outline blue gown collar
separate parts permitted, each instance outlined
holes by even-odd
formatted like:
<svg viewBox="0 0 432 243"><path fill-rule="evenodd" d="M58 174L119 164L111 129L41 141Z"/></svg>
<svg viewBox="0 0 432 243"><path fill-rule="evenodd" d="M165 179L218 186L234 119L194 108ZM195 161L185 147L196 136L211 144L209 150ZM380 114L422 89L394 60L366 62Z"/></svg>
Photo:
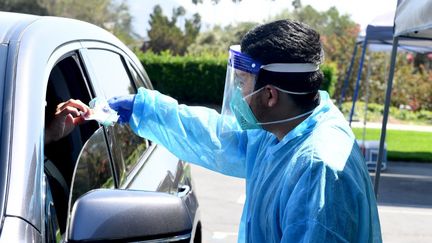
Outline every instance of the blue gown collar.
<svg viewBox="0 0 432 243"><path fill-rule="evenodd" d="M311 131L323 117L324 113L330 110L331 101L327 92L325 91L319 91L320 97L320 104L315 108L313 113L301 123L292 130L287 134L286 134L284 138L271 149L272 151L276 151L290 141Z"/></svg>

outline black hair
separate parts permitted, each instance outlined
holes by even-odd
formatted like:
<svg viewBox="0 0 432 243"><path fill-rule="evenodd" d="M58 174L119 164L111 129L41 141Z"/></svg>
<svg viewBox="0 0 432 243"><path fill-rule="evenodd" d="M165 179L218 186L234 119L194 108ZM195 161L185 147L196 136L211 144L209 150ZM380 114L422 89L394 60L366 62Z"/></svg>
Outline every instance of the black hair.
<svg viewBox="0 0 432 243"><path fill-rule="evenodd" d="M319 33L307 25L293 20L279 20L259 26L246 33L241 42L241 51L263 64L276 63L307 63L320 64L322 61L322 47ZM255 89L256 90L268 84L273 85L285 90L297 92L304 92L310 91L311 93L307 95L290 95L297 105L303 108L307 109L312 106L317 106L318 98L317 92L323 80L323 75L320 70L312 72L302 73L288 73L272 72L261 69L257 78Z"/></svg>

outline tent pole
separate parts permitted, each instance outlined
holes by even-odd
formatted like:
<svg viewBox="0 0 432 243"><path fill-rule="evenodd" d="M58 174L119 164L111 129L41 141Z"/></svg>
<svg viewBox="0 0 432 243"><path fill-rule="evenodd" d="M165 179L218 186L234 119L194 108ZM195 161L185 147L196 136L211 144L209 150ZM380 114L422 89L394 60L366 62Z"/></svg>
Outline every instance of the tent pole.
<svg viewBox="0 0 432 243"><path fill-rule="evenodd" d="M370 92L369 87L369 80L371 72L372 67L372 61L370 55L368 55L366 56L367 64L367 75L365 81L366 90L365 93L365 100L364 113L363 128L363 132L362 137L363 145L365 145L366 135L367 118L368 106Z"/></svg>
<svg viewBox="0 0 432 243"><path fill-rule="evenodd" d="M366 34L363 44L362 48L362 53L360 61L358 73L357 77L356 84L353 97L351 111L350 110L349 122L350 127L353 119L354 114L355 106L360 86L360 83L362 72L367 47L368 37Z"/></svg>
<svg viewBox="0 0 432 243"><path fill-rule="evenodd" d="M390 66L388 79L388 83L386 93L385 104L384 109L382 126L381 133L379 148L378 159L376 166L376 170L374 182L374 186L375 196L378 197L379 182L381 171L381 167L384 155L384 147L386 135L386 129L388 118L389 108L390 104L391 96L393 81L396 58L398 46L398 37L393 37L393 45L392 49Z"/></svg>
<svg viewBox="0 0 432 243"><path fill-rule="evenodd" d="M338 106L341 111L342 109L342 104L344 100L346 90L348 87L349 80L351 76L354 63L356 56L359 43L356 43L354 49L350 63L347 74L346 75L341 91L341 94Z"/></svg>

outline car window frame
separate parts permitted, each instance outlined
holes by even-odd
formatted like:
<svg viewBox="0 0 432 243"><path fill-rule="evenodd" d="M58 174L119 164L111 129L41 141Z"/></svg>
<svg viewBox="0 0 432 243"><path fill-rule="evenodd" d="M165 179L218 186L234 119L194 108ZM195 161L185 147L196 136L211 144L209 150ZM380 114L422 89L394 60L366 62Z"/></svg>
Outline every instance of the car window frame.
<svg viewBox="0 0 432 243"><path fill-rule="evenodd" d="M7 187L8 176L7 172L9 167L8 165L9 161L6 159L1 159L0 162L0 229L2 228L3 220L5 209L5 203ZM0 84L2 96L3 101L4 90L4 86L6 82L6 68L8 57L8 51L9 45L2 43L0 45L0 75L2 82ZM0 110L1 114L3 114L4 103L1 103ZM7 156L4 150L1 154L2 158ZM0 128L4 124L2 123L3 119L0 119ZM1 139L5 139L3 133ZM10 146L8 142L5 147ZM8 151L7 147L6 151Z"/></svg>
<svg viewBox="0 0 432 243"><path fill-rule="evenodd" d="M67 58L72 58L73 55L75 55L79 58L79 51L82 47L79 41L70 42L57 47L51 54L46 64L43 78L44 82L44 91L45 96L42 98L46 100L46 96L48 87L49 79L51 72L61 61ZM53 221L57 221L57 218L49 217L46 210L48 208L46 204L51 202L45 200L45 194L48 190L51 194L51 190L46 179L46 175L44 171L44 163L41 163L42 168L41 187L41 212L42 222L45 222L47 220ZM88 78L83 68L83 63L79 60L77 65L80 70L83 77L84 83L86 86L86 91L90 99L93 95L91 89L88 85ZM43 223L41 229L44 235L48 234L47 230L50 230L45 227L45 223ZM41 128L40 132L43 139L45 128ZM45 119L45 110L43 110L43 114L40 119ZM42 143L41 151L45 150L45 144ZM58 222L50 222L53 224L58 224ZM41 155L45 156L45 151ZM40 160L44 162L44 159ZM65 206L68 207L68 205Z"/></svg>
<svg viewBox="0 0 432 243"><path fill-rule="evenodd" d="M143 66L139 67L133 62L134 61L126 58L126 65L128 66L129 70L130 73L132 69L137 74L140 80L135 80L132 74L131 75L135 85L137 88L142 87L153 90L154 88L148 75Z"/></svg>
<svg viewBox="0 0 432 243"><path fill-rule="evenodd" d="M77 63L77 68L79 68L80 74L83 78L82 82L85 86L85 91L87 96L91 99L95 97L94 87L92 83L86 66L83 60L80 50L84 49L79 41L75 41L67 44L60 47L54 52L52 53L50 58L47 64L44 79L46 80L45 87L45 95L47 92L47 88L49 80L50 73L59 63L67 58L74 58ZM73 204L71 205L72 190L75 172L73 172L71 185L69 189L70 189L70 193L67 199L68 203L67 208L68 208L67 217L69 218L71 213L71 209L73 208ZM112 159L109 153L108 159L110 168L111 168L110 173L113 178L115 178L113 169ZM104 148L108 151L110 151L107 141L105 133L103 134L104 140ZM89 138L83 141L83 145L80 150L80 154L82 152L90 138L94 135L92 134ZM42 213L44 221L47 215L45 208L47 202L43 200L44 205ZM66 220L66 236L69 226L69 220ZM98 128L93 132L95 133L104 127L98 124ZM43 191L47 190L47 183L44 183L42 192ZM47 230L43 226L43 233ZM42 133L45 131L42 129ZM45 172L44 175L45 178Z"/></svg>
<svg viewBox="0 0 432 243"><path fill-rule="evenodd" d="M103 94L103 89L99 86L99 82L93 80L97 80L97 76L92 69L91 64L91 60L88 53L89 49L97 49L112 52L117 54L121 56L124 66L126 69L127 74L132 81L131 84L134 85L135 92L137 92L137 86L136 81L132 76L130 68L134 68L134 70L140 77L144 83L145 87L153 89L149 79L144 69L142 67L142 71L137 71L141 69L135 65L132 58L129 55L119 48L113 45L107 43L94 41L82 41L81 43L84 48L80 49L80 54L86 68L90 70L88 73L91 84L92 83L94 90L96 96L98 93ZM149 145L147 149L141 156L135 167L130 171L123 183L119 183L120 178L117 171L115 171L115 178L116 188L121 189L126 189L129 185L134 179L139 172L143 168L156 147L156 143L149 142ZM108 129L104 127L105 134L107 137L107 139L112 138L112 136L108 130ZM111 148L108 149L110 150L112 163L114 163ZM147 77L142 77L145 75Z"/></svg>

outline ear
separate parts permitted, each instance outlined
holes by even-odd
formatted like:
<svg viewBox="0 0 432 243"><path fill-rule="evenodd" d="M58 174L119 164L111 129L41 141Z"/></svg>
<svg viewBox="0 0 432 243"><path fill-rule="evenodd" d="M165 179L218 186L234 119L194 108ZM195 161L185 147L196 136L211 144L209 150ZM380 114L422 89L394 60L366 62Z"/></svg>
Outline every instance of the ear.
<svg viewBox="0 0 432 243"><path fill-rule="evenodd" d="M273 107L278 103L279 95L278 90L276 90L273 86L269 85L266 85L265 87L266 95L265 97L266 101L266 105L269 107Z"/></svg>

